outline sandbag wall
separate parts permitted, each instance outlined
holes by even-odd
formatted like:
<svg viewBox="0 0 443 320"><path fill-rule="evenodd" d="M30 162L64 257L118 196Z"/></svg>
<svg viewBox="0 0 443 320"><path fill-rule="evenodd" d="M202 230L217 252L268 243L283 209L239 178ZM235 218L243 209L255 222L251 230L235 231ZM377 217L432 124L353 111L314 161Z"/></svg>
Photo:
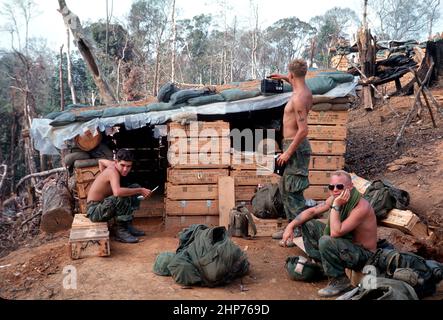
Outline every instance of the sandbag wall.
<svg viewBox="0 0 443 320"><path fill-rule="evenodd" d="M338 98L330 98L323 96L314 96L314 104L309 114L308 119L309 133L308 137L311 143L312 153L309 168L309 175L310 187L305 191L304 196L306 199L323 200L329 198L328 186L331 174L335 171L344 169L345 161L344 156L346 152L346 146L348 113L351 103L350 97Z"/></svg>
<svg viewBox="0 0 443 320"><path fill-rule="evenodd" d="M188 125L183 125L173 122L168 125L168 156L169 166L167 174L165 197L165 227L169 229L186 227L193 224L204 224L212 226L219 226L218 177L229 175L230 148L229 123L221 121L214 122L195 122Z"/></svg>

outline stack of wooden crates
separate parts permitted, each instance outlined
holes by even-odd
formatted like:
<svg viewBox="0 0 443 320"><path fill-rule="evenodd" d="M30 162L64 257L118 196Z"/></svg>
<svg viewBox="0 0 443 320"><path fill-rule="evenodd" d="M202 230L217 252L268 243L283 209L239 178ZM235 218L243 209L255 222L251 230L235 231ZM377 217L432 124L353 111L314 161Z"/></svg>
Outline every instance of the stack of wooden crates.
<svg viewBox="0 0 443 320"><path fill-rule="evenodd" d="M313 110L309 114L308 119L309 133L308 137L312 148L312 154L309 169L309 173L310 187L305 191L304 195L305 199L324 200L330 196L327 187L330 181L331 174L335 171L344 169L345 161L347 129L346 125L348 121L348 110L332 110L316 111L315 104ZM327 104L332 105L336 102L335 105L343 106L343 102L347 101L347 98L333 99Z"/></svg>
<svg viewBox="0 0 443 320"><path fill-rule="evenodd" d="M77 189L77 195L79 199L79 212L86 215L87 195L89 190L93 182L100 172L98 165L96 166L86 166L84 167L81 165L82 161L77 160L75 170L75 177ZM80 165L76 166L78 162Z"/></svg>
<svg viewBox="0 0 443 320"><path fill-rule="evenodd" d="M165 225L166 229L187 227L192 224L198 224L202 223L214 226L219 225L219 201L218 178L229 175L230 148L229 123L221 121L213 122L195 122L188 125L182 125L178 123L169 123L168 128L168 142L169 146L168 157L170 166L168 169L165 196Z"/></svg>

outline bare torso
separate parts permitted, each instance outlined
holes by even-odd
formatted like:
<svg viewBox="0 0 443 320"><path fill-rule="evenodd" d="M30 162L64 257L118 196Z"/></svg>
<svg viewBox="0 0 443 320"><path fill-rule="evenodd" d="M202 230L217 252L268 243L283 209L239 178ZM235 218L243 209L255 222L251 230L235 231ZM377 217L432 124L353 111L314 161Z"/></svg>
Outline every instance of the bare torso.
<svg viewBox="0 0 443 320"><path fill-rule="evenodd" d="M115 168L111 167L112 168L107 168L97 176L90 189L88 193L87 201L102 201L107 197L113 194L110 181L111 181L111 175L114 175L119 172Z"/></svg>
<svg viewBox="0 0 443 320"><path fill-rule="evenodd" d="M361 199L359 203L356 208L360 208L364 212L361 223L354 229L353 234L353 243L360 245L370 251L375 252L377 248L377 223L375 214L373 209L369 203L365 199Z"/></svg>
<svg viewBox="0 0 443 320"><path fill-rule="evenodd" d="M298 131L298 126L296 118L297 117L296 113L296 109L294 106L298 104L305 106L306 115L308 114L313 104L312 93L306 86L303 90L298 90L298 92L294 92L291 98L287 104L284 111L283 124L283 137L286 139L294 139Z"/></svg>

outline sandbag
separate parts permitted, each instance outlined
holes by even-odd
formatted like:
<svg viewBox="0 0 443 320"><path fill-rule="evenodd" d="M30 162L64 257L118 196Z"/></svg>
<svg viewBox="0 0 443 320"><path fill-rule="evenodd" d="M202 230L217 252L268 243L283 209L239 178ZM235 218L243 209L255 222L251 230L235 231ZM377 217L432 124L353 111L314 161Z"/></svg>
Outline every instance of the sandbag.
<svg viewBox="0 0 443 320"><path fill-rule="evenodd" d="M66 154L63 158L63 161L65 165L69 167L73 165L76 160L84 160L89 159L91 158L89 154L87 152L83 151L78 151L80 152L74 152Z"/></svg>
<svg viewBox="0 0 443 320"><path fill-rule="evenodd" d="M74 167L77 168L81 168L94 167L98 166L98 163L99 159L87 159L83 160L76 160L74 163Z"/></svg>
<svg viewBox="0 0 443 320"><path fill-rule="evenodd" d="M187 89L178 91L171 95L170 103L171 105L175 105L179 104L186 103L189 99L199 97L205 95L209 93L209 91L206 87L205 89Z"/></svg>
<svg viewBox="0 0 443 320"><path fill-rule="evenodd" d="M158 92L157 97L158 102L169 103L170 99L171 99L171 95L179 91L180 89L176 87L174 83L169 82L162 86Z"/></svg>
<svg viewBox="0 0 443 320"><path fill-rule="evenodd" d="M166 111L178 109L183 107L187 105L185 104L180 104L174 105L171 103L154 103L147 106L148 113L149 112L162 111Z"/></svg>
<svg viewBox="0 0 443 320"><path fill-rule="evenodd" d="M63 111L54 111L56 112L51 112L44 116L45 119L48 119L53 120L57 118L59 116L65 112Z"/></svg>
<svg viewBox="0 0 443 320"><path fill-rule="evenodd" d="M225 100L221 94L214 94L212 95L202 96L194 98L192 98L188 100L188 104L192 106L197 106L215 103L220 102L224 102Z"/></svg>
<svg viewBox="0 0 443 320"><path fill-rule="evenodd" d="M312 92L313 95L324 94L336 87L336 83L331 77L327 76L321 76L323 77L318 77L307 79L306 82L307 85Z"/></svg>
<svg viewBox="0 0 443 320"><path fill-rule="evenodd" d="M148 112L148 109L144 106L140 106L142 107L116 107L104 109L102 117L104 118L129 115L135 114L144 113Z"/></svg>
<svg viewBox="0 0 443 320"><path fill-rule="evenodd" d="M331 110L334 111L348 111L350 109L350 105L348 104L332 104L331 106Z"/></svg>
<svg viewBox="0 0 443 320"><path fill-rule="evenodd" d="M89 121L93 119L102 117L103 113L103 110L86 110L88 111L83 111L76 115L76 121L80 122L84 122Z"/></svg>
<svg viewBox="0 0 443 320"><path fill-rule="evenodd" d="M318 111L316 112L325 111L330 111L332 108L332 104L328 103L319 103L314 105L313 105L311 109L313 111Z"/></svg>
<svg viewBox="0 0 443 320"><path fill-rule="evenodd" d="M56 127L67 125L75 122L76 120L76 116L74 113L70 112L64 112L58 116L52 121L50 123L51 126Z"/></svg>
<svg viewBox="0 0 443 320"><path fill-rule="evenodd" d="M101 143L98 147L90 151L89 150L89 155L93 158L103 159L107 159L112 160L113 158L113 154L112 150L106 145L107 144Z"/></svg>
<svg viewBox="0 0 443 320"><path fill-rule="evenodd" d="M322 72L317 75L317 77L329 77L333 79L336 83L344 83L353 82L354 80L354 76L351 74L350 74L343 72L338 71L336 72Z"/></svg>
<svg viewBox="0 0 443 320"><path fill-rule="evenodd" d="M168 267L169 264L175 256L176 254L173 252L163 252L159 254L158 254L154 263L153 267L153 271L156 275L163 276L171 276L171 273Z"/></svg>
<svg viewBox="0 0 443 320"><path fill-rule="evenodd" d="M235 101L252 98L259 96L261 94L260 90L245 91L238 89L229 89L221 92L222 97L227 101L230 102Z"/></svg>

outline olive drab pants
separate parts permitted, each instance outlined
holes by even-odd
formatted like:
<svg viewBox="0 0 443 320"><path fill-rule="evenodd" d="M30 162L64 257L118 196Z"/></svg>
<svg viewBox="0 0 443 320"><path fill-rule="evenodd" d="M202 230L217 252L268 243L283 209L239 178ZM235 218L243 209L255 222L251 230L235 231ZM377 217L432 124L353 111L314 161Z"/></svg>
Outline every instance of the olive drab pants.
<svg viewBox="0 0 443 320"><path fill-rule="evenodd" d="M88 202L87 207L87 217L93 222L105 222L115 218L117 222L127 222L132 220L134 211L138 209L140 205L140 200L137 199L137 196L125 197L120 197L110 196L101 201L92 201ZM128 187L131 188L139 188L140 186L136 184L133 184Z"/></svg>
<svg viewBox="0 0 443 320"><path fill-rule="evenodd" d="M340 238L333 238L329 236L324 236L324 232L325 224L316 220L311 220L303 224L302 229L302 233L305 249L308 256L319 262L321 262L325 273L328 277L338 278L338 277L345 276L345 268L359 271L362 270L368 260L373 256L372 252L360 246L353 243L349 240Z"/></svg>
<svg viewBox="0 0 443 320"><path fill-rule="evenodd" d="M308 171L311 153L312 153L309 141L306 138L300 145L287 164L280 182L280 187L284 209L287 219L291 221L305 209L305 199L303 195L304 190L309 187ZM293 141L287 139L283 141L283 150L286 151Z"/></svg>

